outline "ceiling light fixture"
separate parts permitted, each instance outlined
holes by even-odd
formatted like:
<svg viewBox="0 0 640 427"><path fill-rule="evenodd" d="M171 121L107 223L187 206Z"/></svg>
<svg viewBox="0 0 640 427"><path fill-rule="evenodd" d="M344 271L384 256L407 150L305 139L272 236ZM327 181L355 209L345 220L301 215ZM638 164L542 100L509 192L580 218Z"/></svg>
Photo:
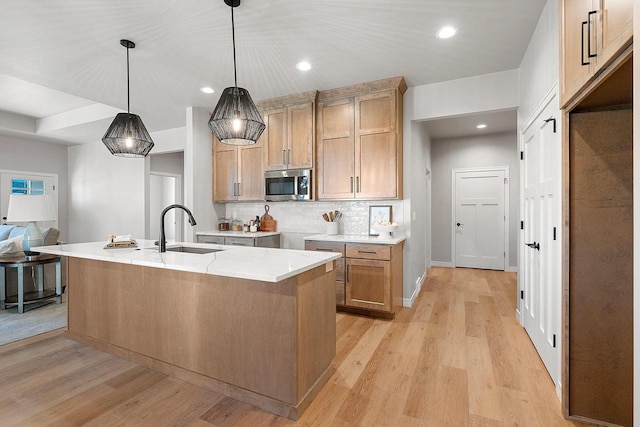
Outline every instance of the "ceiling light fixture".
<svg viewBox="0 0 640 427"><path fill-rule="evenodd" d="M309 71L312 67L310 63L306 61L301 61L296 64L296 68L301 71Z"/></svg>
<svg viewBox="0 0 640 427"><path fill-rule="evenodd" d="M238 87L237 82L235 39L234 8L240 6L240 0L224 0L225 4L231 7L232 34L233 44L234 72L234 86L226 88L223 92L217 105L214 110L208 123L210 129L220 142L231 145L248 145L255 144L265 128L261 115L253 102L249 93L246 89Z"/></svg>
<svg viewBox="0 0 640 427"><path fill-rule="evenodd" d="M479 129L483 129L487 127L487 125L485 124L478 124L476 127Z"/></svg>
<svg viewBox="0 0 640 427"><path fill-rule="evenodd" d="M442 39L446 39L452 37L457 33L457 29L454 27L450 26L446 26L442 28L436 34L438 38Z"/></svg>
<svg viewBox="0 0 640 427"><path fill-rule="evenodd" d="M115 156L126 157L146 157L154 145L154 144L140 117L130 112L129 61L129 49L135 48L135 43L129 40L121 39L120 44L127 49L127 113L118 113L104 135L102 141L110 152Z"/></svg>
<svg viewBox="0 0 640 427"><path fill-rule="evenodd" d="M202 87L200 90L204 93L209 94L213 94L215 90L210 87Z"/></svg>

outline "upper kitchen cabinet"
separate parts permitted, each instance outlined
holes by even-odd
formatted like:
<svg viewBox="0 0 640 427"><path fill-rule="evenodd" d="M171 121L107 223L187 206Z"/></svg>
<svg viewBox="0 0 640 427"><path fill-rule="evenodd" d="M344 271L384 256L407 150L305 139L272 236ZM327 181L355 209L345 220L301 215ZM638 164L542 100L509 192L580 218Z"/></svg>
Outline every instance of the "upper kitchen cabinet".
<svg viewBox="0 0 640 427"><path fill-rule="evenodd" d="M258 107L263 113L263 117L266 127L263 137L265 141L264 158L265 170L306 169L313 168L315 134L315 111L317 90L303 93L259 102Z"/></svg>
<svg viewBox="0 0 640 427"><path fill-rule="evenodd" d="M234 146L221 143L213 135L213 202L241 201L264 201L264 169L263 165L264 133L256 144L245 146Z"/></svg>
<svg viewBox="0 0 640 427"><path fill-rule="evenodd" d="M318 96L317 147L316 169L318 198L322 200L368 199L402 199L402 97L407 88L402 76L349 87L320 92Z"/></svg>
<svg viewBox="0 0 640 427"><path fill-rule="evenodd" d="M602 71L625 48L632 42L633 28L633 0L563 0L560 4L561 26L560 30L561 40L560 52L561 76L561 105L566 106L584 86Z"/></svg>

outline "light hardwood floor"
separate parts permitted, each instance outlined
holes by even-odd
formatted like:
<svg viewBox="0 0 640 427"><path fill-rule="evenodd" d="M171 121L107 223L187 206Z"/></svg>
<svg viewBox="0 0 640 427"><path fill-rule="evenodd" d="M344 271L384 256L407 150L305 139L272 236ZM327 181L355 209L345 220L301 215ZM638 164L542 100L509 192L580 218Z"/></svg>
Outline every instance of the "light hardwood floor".
<svg viewBox="0 0 640 427"><path fill-rule="evenodd" d="M343 314L337 314L337 355L333 362L336 372L297 423L265 412L223 396L65 339L59 331L0 347L0 425L67 426L89 425L98 426L370 426L548 426L580 425L563 420L553 385L524 330L519 326L514 316L516 297L515 274L480 270L432 268L414 307L403 309L393 322Z"/></svg>

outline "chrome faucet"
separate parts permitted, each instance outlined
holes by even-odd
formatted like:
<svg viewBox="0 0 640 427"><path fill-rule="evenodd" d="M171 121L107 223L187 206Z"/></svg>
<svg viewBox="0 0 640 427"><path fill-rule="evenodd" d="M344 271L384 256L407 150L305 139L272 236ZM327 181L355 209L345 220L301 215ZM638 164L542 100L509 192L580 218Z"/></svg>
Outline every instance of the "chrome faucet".
<svg viewBox="0 0 640 427"><path fill-rule="evenodd" d="M196 221L193 216L189 209L182 205L178 204L172 204L164 209L161 214L160 225L159 248L160 253L166 252L165 229L164 224L164 220L166 213L170 210L175 208L179 208L185 211L189 217L188 220L191 226L196 226Z"/></svg>

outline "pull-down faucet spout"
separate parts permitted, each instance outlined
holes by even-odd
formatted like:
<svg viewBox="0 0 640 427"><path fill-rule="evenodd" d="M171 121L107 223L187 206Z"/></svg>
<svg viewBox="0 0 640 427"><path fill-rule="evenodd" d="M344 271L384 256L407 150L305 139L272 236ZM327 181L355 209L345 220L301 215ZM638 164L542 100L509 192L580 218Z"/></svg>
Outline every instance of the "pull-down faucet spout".
<svg viewBox="0 0 640 427"><path fill-rule="evenodd" d="M189 222L191 226L196 226L196 221L193 216L189 209L182 205L178 204L172 204L164 209L161 214L160 223L160 230L159 243L158 241L159 247L159 252L161 253L166 252L165 230L164 221L166 213L170 210L175 208L179 208L183 210L187 213Z"/></svg>

